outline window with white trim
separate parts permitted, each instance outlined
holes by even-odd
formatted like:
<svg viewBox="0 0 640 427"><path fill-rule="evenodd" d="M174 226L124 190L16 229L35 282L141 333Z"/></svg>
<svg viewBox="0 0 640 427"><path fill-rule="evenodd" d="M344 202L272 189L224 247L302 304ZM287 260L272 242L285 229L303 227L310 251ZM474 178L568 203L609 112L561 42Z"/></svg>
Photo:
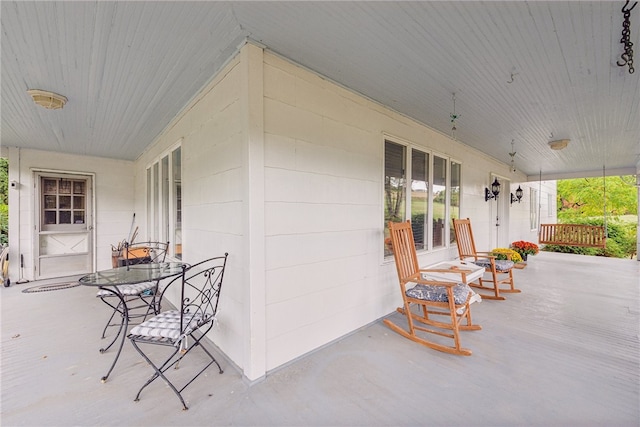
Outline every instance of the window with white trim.
<svg viewBox="0 0 640 427"><path fill-rule="evenodd" d="M450 186L449 209L449 225L452 226L454 219L460 219L460 200L461 178L461 163L451 160L450 163ZM455 232L451 232L451 228L449 231L449 240L450 244L456 243Z"/></svg>
<svg viewBox="0 0 640 427"><path fill-rule="evenodd" d="M530 188L530 228L532 231L538 229L538 210L539 206L538 199L538 190L534 188Z"/></svg>
<svg viewBox="0 0 640 427"><path fill-rule="evenodd" d="M147 233L150 240L170 243L169 255L177 259L182 259L182 232L181 227L182 217L181 194L181 147L177 147L148 167L146 172L147 180Z"/></svg>
<svg viewBox="0 0 640 427"><path fill-rule="evenodd" d="M459 216L460 173L461 164L443 156L435 155L425 150L391 141L385 140L385 164L384 209L384 257L392 256L388 225L388 221L397 222L411 220L416 250L428 250L446 247L455 242L455 238L450 237L454 234L450 228L452 219Z"/></svg>

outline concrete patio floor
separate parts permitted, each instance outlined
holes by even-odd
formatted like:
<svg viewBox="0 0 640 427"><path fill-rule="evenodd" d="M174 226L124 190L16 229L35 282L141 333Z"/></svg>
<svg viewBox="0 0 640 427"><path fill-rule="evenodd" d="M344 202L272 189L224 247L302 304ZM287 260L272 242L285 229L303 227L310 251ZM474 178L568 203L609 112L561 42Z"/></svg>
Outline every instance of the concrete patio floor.
<svg viewBox="0 0 640 427"><path fill-rule="evenodd" d="M387 426L448 425L471 426L596 426L639 426L640 418L640 261L550 253L541 253L531 259L526 269L515 271L516 285L523 293L507 295L507 301L484 301L473 306L473 320L483 326L483 330L463 333L463 345L473 350L471 357L454 356L438 352L412 342L389 330L380 320L268 374L265 379L250 385L224 356L214 351L226 372L220 376L214 368L184 391L190 410L182 411L178 399L160 380L148 388L137 403L133 401L136 391L152 371L128 343L113 373L105 385L100 382L114 353L99 354L101 328L109 312L95 296L95 290L83 286L47 292L23 293L24 289L45 283L31 282L0 289L2 330L1 389L1 426ZM389 314L399 323L404 322L400 314Z"/></svg>

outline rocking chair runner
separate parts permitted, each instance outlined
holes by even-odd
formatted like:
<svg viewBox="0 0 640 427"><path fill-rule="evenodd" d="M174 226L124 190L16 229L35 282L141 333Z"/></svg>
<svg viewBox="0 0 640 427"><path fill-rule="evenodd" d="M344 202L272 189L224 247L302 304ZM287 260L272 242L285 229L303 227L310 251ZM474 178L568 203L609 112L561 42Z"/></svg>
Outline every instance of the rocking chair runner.
<svg viewBox="0 0 640 427"><path fill-rule="evenodd" d="M485 280L479 278L477 283L471 283L470 286L481 289L493 291L493 295L482 294L482 298L501 300L505 299L499 292L510 293L518 293L522 291L515 288L512 271L514 267L513 261L509 260L499 260L489 252L477 252L475 245L469 217L466 219L454 219L453 222L459 256L460 260L471 260L474 264L484 267L486 272L491 274L491 280ZM509 284L509 289L500 288L501 284ZM486 286L483 282L491 282L493 286Z"/></svg>
<svg viewBox="0 0 640 427"><path fill-rule="evenodd" d="M215 324L220 294L228 253L223 256L209 259L193 265L189 267L185 266L182 274L167 285L162 292L161 299L172 285L177 283L181 285L180 302L177 309L165 311L133 328L128 336L134 347L155 371L137 393L134 401L138 401L143 390L157 379L161 377L181 401L184 410L188 409L181 393L188 386L210 366L215 363L221 375L223 370L212 354L203 345L202 340ZM169 379L166 374L171 367L178 369L179 363L196 348L200 348L209 358L207 363L179 389ZM150 350L157 345L172 347L168 357L157 362L151 360L160 358L157 352Z"/></svg>
<svg viewBox="0 0 640 427"><path fill-rule="evenodd" d="M396 332L411 340L426 346L443 352L460 355L472 355L471 350L461 347L459 330L481 330L480 326L472 323L469 305L473 292L465 282L465 271L460 271L462 283L431 280L424 279L422 274L428 272L440 272L445 270L419 269L413 234L410 221L400 223L389 222L392 246L403 300L403 307L396 310L405 316L408 323L408 331L385 318L384 323ZM453 340L453 345L448 345L425 338L429 333L448 338ZM446 316L447 320L435 320L433 316ZM406 289L410 284L415 284L412 288ZM445 272L451 273L450 269Z"/></svg>

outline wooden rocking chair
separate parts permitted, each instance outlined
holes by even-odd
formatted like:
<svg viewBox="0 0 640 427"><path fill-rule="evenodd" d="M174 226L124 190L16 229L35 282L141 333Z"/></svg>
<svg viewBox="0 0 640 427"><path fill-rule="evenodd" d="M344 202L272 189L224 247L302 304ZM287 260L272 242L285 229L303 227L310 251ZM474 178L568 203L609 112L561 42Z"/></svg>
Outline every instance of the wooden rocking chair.
<svg viewBox="0 0 640 427"><path fill-rule="evenodd" d="M472 355L471 349L461 348L459 330L480 330L481 326L472 324L469 304L474 293L466 283L465 271L460 271L461 277L461 283L423 279L423 273L430 272L452 272L448 270L419 269L413 234L410 221L401 223L389 222L389 227L392 245L404 306L396 310L407 318L408 326L408 331L385 318L384 323L396 332L409 339L426 346L443 352L460 355ZM447 345L424 338L429 333L452 339L454 345ZM447 316L447 321L434 320L432 316ZM408 285L415 285L408 289Z"/></svg>
<svg viewBox="0 0 640 427"><path fill-rule="evenodd" d="M499 292L510 293L518 293L522 291L515 288L512 271L514 267L513 261L509 260L499 260L490 252L477 252L475 245L469 217L465 219L453 219L458 251L460 260L471 260L474 264L484 267L486 272L491 274L490 280L480 278L477 283L469 283L471 287L492 291L494 295L488 295L482 294L482 298L489 299L504 300L505 298ZM501 284L508 284L510 288L504 289L500 289ZM486 286L484 282L491 282L492 286Z"/></svg>

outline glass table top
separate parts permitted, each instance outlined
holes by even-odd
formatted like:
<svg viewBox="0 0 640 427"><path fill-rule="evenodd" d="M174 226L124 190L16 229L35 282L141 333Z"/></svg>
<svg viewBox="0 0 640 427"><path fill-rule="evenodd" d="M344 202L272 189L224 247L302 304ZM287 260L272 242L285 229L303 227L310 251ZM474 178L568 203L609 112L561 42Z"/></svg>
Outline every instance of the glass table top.
<svg viewBox="0 0 640 427"><path fill-rule="evenodd" d="M120 267L108 270L99 271L82 277L78 280L82 285L93 286L115 286L127 284L133 284L150 281L154 281L178 275L181 273L185 264L177 262L170 262L166 263L157 263L132 265L128 267Z"/></svg>

